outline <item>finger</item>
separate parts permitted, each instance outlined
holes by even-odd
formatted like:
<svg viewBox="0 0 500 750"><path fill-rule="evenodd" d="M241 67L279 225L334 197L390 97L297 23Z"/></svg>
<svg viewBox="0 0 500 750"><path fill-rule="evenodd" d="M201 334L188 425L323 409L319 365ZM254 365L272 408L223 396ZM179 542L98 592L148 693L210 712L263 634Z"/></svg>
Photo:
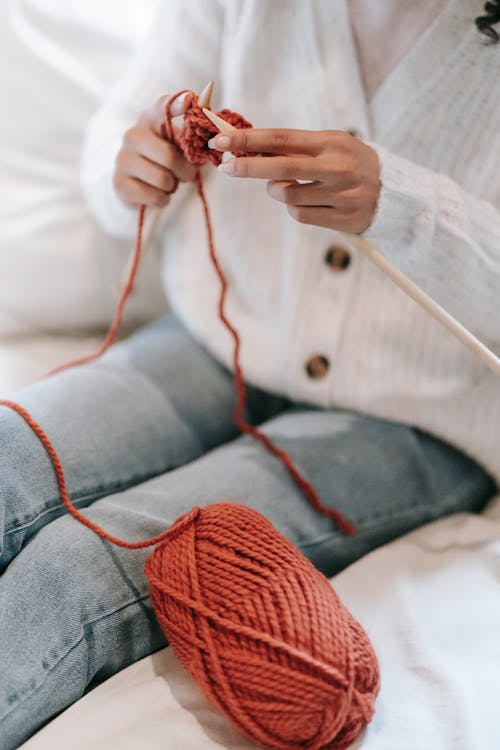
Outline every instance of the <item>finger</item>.
<svg viewBox="0 0 500 750"><path fill-rule="evenodd" d="M332 144L338 140L340 148L345 134L341 131L309 131L283 128L267 129L247 128L249 129L239 129L230 133L218 134L213 141L214 147L220 150L245 153L249 152L258 153L283 154L302 154L312 156L316 156L327 147L332 148Z"/></svg>
<svg viewBox="0 0 500 750"><path fill-rule="evenodd" d="M172 192L176 184L176 178L172 172L166 167L160 165L140 155L133 152L128 152L122 156L118 168L124 175L139 179L143 182L159 189L167 193Z"/></svg>
<svg viewBox="0 0 500 750"><path fill-rule="evenodd" d="M334 190L327 188L321 183L310 183L304 184L293 181L270 181L267 185L268 194L274 199L282 203L290 205L325 206L334 206Z"/></svg>
<svg viewBox="0 0 500 750"><path fill-rule="evenodd" d="M318 166L313 157L303 156L256 156L250 157L233 158L219 165L218 170L235 177L255 178L291 181L301 179L315 181L319 180Z"/></svg>
<svg viewBox="0 0 500 750"><path fill-rule="evenodd" d="M124 144L131 150L162 166L166 165L172 145L159 136L148 126L133 129L127 133L124 139Z"/></svg>
<svg viewBox="0 0 500 750"><path fill-rule="evenodd" d="M182 116L173 118L171 122L172 126L173 134L173 140L172 138L174 144L178 144L180 142L180 138L184 128L184 118L185 117Z"/></svg>
<svg viewBox="0 0 500 750"><path fill-rule="evenodd" d="M144 113L144 117L150 124L157 135L165 138L165 120L166 116L165 107L171 96L161 96L152 108L148 110ZM185 113L192 101L192 95L189 91L181 95L171 104L171 114L173 118L181 116Z"/></svg>
<svg viewBox="0 0 500 750"><path fill-rule="evenodd" d="M187 161L180 149L171 144L167 144L169 147L166 163L166 165L179 180L185 182L190 182L196 177L197 169Z"/></svg>
<svg viewBox="0 0 500 750"><path fill-rule="evenodd" d="M295 181L270 181L267 185L267 191L272 198L278 201L289 205L320 206L327 206L334 207L339 210L349 211L358 207L360 203L360 193L359 189L339 191L330 186L320 182L303 184Z"/></svg>
<svg viewBox="0 0 500 750"><path fill-rule="evenodd" d="M178 180L185 182L192 181L196 174L196 168L189 164L178 147L171 143L155 135L154 140L150 139L142 143L141 153L150 160L166 168L172 172Z"/></svg>
<svg viewBox="0 0 500 750"><path fill-rule="evenodd" d="M127 177L122 176L120 179L115 180L115 190L124 203L129 206L135 208L143 204L148 206L163 207L167 205L170 201L171 196L155 187L147 184L135 178Z"/></svg>
<svg viewBox="0 0 500 750"><path fill-rule="evenodd" d="M193 94L189 91L179 95L171 104L170 107L170 112L172 117L176 117L182 115L184 115L187 110L191 104L193 99ZM166 97L167 101L171 97Z"/></svg>
<svg viewBox="0 0 500 750"><path fill-rule="evenodd" d="M163 167L170 169L180 181L188 182L194 179L196 173L196 169L186 161L178 148L164 139L160 137L148 126L144 126L144 128L134 128L127 132L124 142L128 150L136 153Z"/></svg>
<svg viewBox="0 0 500 750"><path fill-rule="evenodd" d="M341 231L355 233L362 231L357 213L349 212L341 212L334 208L330 207L292 206L287 206L287 211L294 219L300 223L314 225Z"/></svg>

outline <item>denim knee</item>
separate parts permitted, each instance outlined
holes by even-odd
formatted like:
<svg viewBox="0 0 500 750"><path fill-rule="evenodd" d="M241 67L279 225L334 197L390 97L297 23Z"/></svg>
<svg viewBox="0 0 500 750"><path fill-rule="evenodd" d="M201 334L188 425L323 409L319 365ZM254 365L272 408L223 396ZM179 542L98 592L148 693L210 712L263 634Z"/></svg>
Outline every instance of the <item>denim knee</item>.
<svg viewBox="0 0 500 750"><path fill-rule="evenodd" d="M0 579L0 631L2 635L2 679L0 687L0 734L7 743L4 747L14 747L33 733L42 723L83 695L90 685L95 685L126 666L163 646L165 639L152 612L143 565L149 551L117 550L67 515L43 527L15 559Z"/></svg>
<svg viewBox="0 0 500 750"><path fill-rule="evenodd" d="M31 429L19 415L8 407L0 406L0 574L26 542L42 525L63 512L56 479L45 449Z"/></svg>

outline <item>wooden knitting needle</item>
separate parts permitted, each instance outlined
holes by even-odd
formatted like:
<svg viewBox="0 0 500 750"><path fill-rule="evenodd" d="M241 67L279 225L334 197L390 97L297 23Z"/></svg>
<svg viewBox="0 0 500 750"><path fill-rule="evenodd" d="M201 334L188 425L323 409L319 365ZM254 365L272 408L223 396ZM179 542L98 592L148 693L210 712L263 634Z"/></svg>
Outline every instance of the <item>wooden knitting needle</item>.
<svg viewBox="0 0 500 750"><path fill-rule="evenodd" d="M209 109L211 105L211 101L213 93L214 86L214 82L212 79L203 90L200 94L197 99L197 103L199 107L203 109L207 108Z"/></svg>
<svg viewBox="0 0 500 750"><path fill-rule="evenodd" d="M202 110L207 117L221 132L226 133L231 133L237 129L218 115L214 113L210 110L206 108L202 108Z"/></svg>
<svg viewBox="0 0 500 750"><path fill-rule="evenodd" d="M203 108L204 113L212 122L216 126L220 132L227 133L233 132L236 128L219 116L207 108ZM233 153L225 151L222 155L222 162L225 162L229 160L233 157Z"/></svg>
<svg viewBox="0 0 500 750"><path fill-rule="evenodd" d="M151 209L146 209L145 218L142 236L141 253L143 258L146 250L152 241L163 211L163 208L155 208ZM118 298L128 281L135 258L135 246L130 252L126 265L121 275L120 280L113 284L113 292ZM133 287L129 296L132 297L135 293L135 287Z"/></svg>
<svg viewBox="0 0 500 750"><path fill-rule="evenodd" d="M394 283L445 327L459 340L496 375L500 377L500 359L492 351L420 288L391 263L387 259L379 250L360 235L348 234L354 245L381 270L389 276Z"/></svg>

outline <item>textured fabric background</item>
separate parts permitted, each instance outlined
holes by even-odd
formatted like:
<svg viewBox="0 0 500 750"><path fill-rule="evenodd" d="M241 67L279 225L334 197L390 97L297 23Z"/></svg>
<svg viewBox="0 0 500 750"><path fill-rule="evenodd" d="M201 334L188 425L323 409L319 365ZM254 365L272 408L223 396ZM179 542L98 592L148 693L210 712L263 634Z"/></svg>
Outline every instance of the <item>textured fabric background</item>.
<svg viewBox="0 0 500 750"><path fill-rule="evenodd" d="M107 237L90 215L79 184L79 168L81 141L88 119L100 104L107 90L123 72L132 53L149 25L156 0L92 0L82 3L72 0L4 0L0 5L0 41L2 61L0 68L0 99L2 103L0 130L0 386L8 364L2 360L1 346L16 336L28 336L50 332L73 334L92 333L107 326L116 301L114 286L119 280L130 250L130 243L117 241ZM131 301L126 315L130 326L156 315L165 306L157 278L157 259L153 251L141 270L140 291Z"/></svg>

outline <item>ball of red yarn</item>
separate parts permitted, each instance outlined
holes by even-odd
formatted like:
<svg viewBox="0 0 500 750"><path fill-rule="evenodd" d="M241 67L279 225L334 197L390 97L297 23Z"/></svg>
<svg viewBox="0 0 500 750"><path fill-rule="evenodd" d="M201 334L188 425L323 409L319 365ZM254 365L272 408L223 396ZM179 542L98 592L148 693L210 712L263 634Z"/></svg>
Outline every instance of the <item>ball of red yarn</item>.
<svg viewBox="0 0 500 750"><path fill-rule="evenodd" d="M326 578L262 515L248 507L230 503L222 503L193 509L176 521L165 540L147 560L145 568L155 613L176 655L209 700L222 711L237 728L260 745L269 748L312 750L323 748L339 750L348 746L372 716L380 682L378 663L366 632L346 609Z"/></svg>

